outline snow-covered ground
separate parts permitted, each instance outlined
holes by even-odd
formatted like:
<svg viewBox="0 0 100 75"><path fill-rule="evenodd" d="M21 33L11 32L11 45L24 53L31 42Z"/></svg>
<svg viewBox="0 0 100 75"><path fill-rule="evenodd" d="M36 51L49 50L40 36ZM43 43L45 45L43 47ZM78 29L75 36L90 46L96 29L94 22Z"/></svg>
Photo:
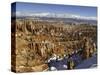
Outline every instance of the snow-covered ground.
<svg viewBox="0 0 100 75"><path fill-rule="evenodd" d="M93 55L92 57L88 59L83 61L82 63L77 66L76 65L76 69L80 69L89 68L97 67L97 55Z"/></svg>
<svg viewBox="0 0 100 75"><path fill-rule="evenodd" d="M96 54L92 56L92 57L88 59L83 61L79 55L77 54L76 54L72 56L72 58L74 61L76 66L75 69L81 69L88 68L92 68L97 66L97 55ZM50 58L48 63L49 69L49 70L53 71L52 70L54 71L55 70L67 70L67 62L68 58L61 58L57 59L56 54L54 58Z"/></svg>

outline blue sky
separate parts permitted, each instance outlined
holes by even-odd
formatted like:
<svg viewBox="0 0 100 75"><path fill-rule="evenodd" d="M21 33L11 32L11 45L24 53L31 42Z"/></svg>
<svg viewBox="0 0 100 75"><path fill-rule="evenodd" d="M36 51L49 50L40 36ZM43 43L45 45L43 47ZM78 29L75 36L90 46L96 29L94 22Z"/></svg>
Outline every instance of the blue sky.
<svg viewBox="0 0 100 75"><path fill-rule="evenodd" d="M95 17L97 17L97 8L95 7L82 6L78 6L66 5L61 5L47 4L31 3L24 3L20 2L22 3L18 2L16 3L17 7L16 5L16 11L23 12L29 12L27 13L32 12L33 12L37 13L35 12L40 13L46 12L45 13L47 12L52 13L63 13L74 14L83 16L92 17L90 16Z"/></svg>

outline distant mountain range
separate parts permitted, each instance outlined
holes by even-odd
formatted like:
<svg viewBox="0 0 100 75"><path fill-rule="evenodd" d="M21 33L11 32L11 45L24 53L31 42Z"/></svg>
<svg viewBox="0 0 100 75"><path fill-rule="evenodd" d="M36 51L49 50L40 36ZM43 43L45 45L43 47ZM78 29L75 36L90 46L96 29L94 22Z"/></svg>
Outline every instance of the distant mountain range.
<svg viewBox="0 0 100 75"><path fill-rule="evenodd" d="M74 23L72 22L77 23L87 23L97 25L97 17L90 17L77 15L71 14L69 14L65 13L67 14L63 13L29 13L15 12L17 13L12 13L12 17L16 16L16 18L28 18L35 19L48 20L54 20L52 21L59 20L64 20L62 21L69 23L67 22L71 22Z"/></svg>

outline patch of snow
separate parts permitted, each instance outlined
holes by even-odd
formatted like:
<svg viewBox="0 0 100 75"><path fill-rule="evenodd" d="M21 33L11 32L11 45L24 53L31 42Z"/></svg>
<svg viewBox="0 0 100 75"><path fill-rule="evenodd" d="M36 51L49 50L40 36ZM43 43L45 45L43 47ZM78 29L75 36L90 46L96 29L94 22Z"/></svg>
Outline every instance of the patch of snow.
<svg viewBox="0 0 100 75"><path fill-rule="evenodd" d="M57 60L62 60L64 58L60 58Z"/></svg>
<svg viewBox="0 0 100 75"><path fill-rule="evenodd" d="M67 65L63 65L63 67L67 69L68 68Z"/></svg>
<svg viewBox="0 0 100 75"><path fill-rule="evenodd" d="M56 71L57 69L56 68L52 66L50 69L52 71Z"/></svg>

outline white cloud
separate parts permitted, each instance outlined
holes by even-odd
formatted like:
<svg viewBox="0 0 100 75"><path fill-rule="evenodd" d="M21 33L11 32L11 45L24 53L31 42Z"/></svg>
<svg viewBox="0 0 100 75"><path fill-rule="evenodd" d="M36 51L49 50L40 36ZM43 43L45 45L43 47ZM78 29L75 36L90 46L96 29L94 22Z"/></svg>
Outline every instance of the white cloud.
<svg viewBox="0 0 100 75"><path fill-rule="evenodd" d="M72 15L72 17L80 19L92 20L97 20L97 17L91 16L90 17L77 15Z"/></svg>

